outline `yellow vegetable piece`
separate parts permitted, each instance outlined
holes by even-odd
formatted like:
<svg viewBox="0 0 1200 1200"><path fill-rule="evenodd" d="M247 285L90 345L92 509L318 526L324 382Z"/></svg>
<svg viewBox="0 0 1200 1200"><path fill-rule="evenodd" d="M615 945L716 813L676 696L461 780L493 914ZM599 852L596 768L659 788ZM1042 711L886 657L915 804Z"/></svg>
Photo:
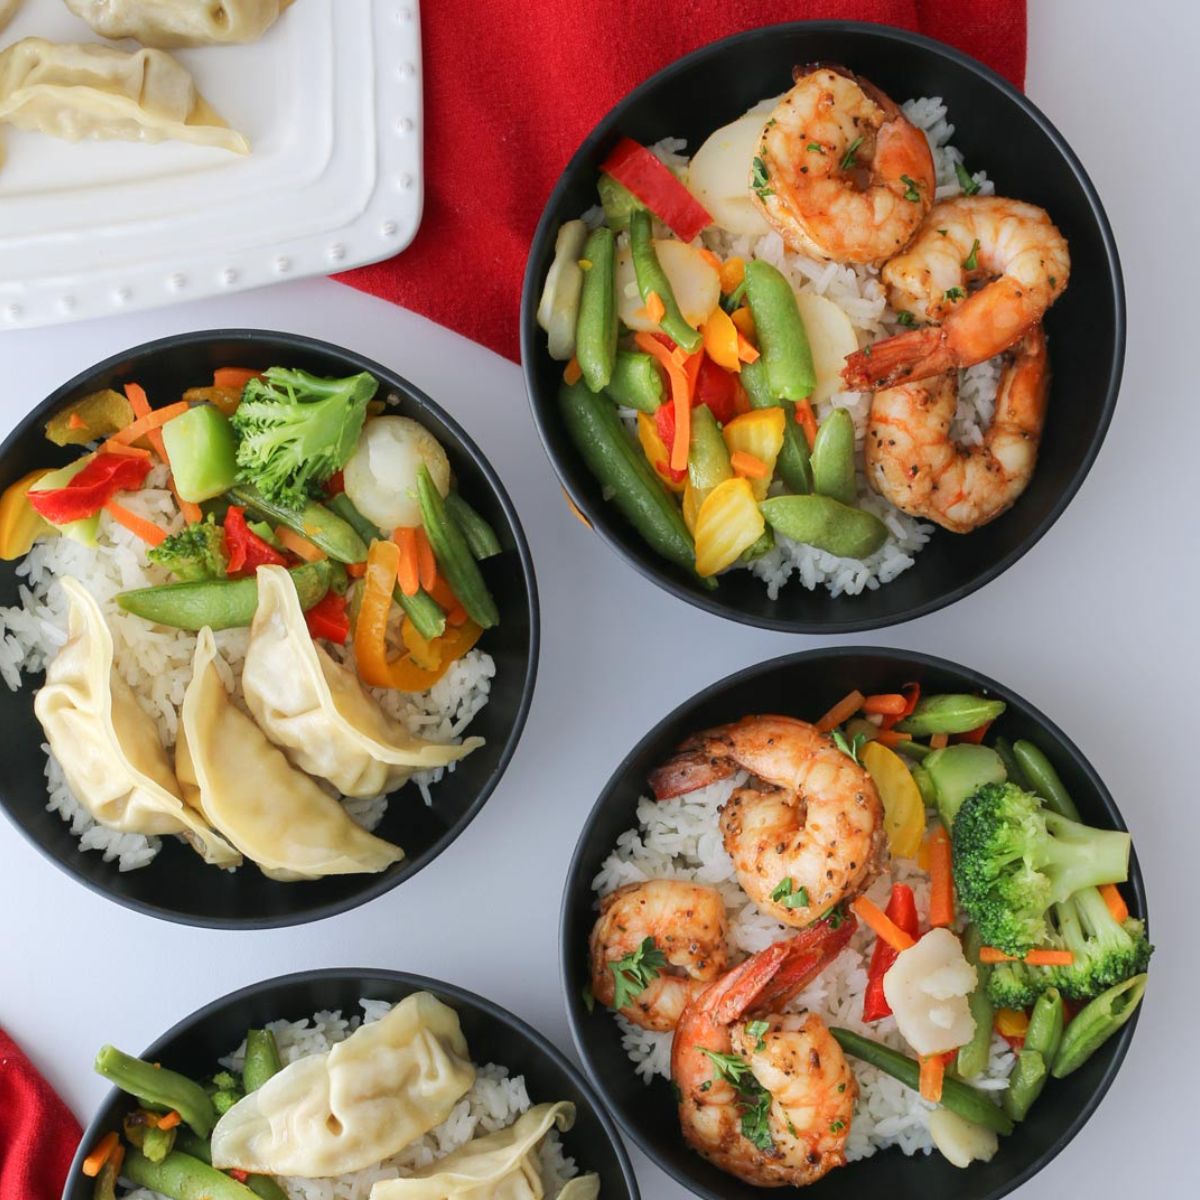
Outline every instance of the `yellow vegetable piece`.
<svg viewBox="0 0 1200 1200"><path fill-rule="evenodd" d="M48 440L57 446L82 445L93 440L105 440L134 421L133 407L127 397L111 389L104 389L85 396L55 414L45 425L45 434Z"/></svg>
<svg viewBox="0 0 1200 1200"><path fill-rule="evenodd" d="M706 490L694 488L689 479L685 484L682 500L682 512L685 524L690 532L694 535L696 522L701 505L710 493Z"/></svg>
<svg viewBox="0 0 1200 1200"><path fill-rule="evenodd" d="M401 626L401 639L415 665L429 671L437 670L441 665L441 654L437 643L440 639L425 639L410 620L406 617Z"/></svg>
<svg viewBox="0 0 1200 1200"><path fill-rule="evenodd" d="M241 403L242 389L224 387L210 386L190 388L184 392L182 399L193 405L203 403L210 404L227 417L231 417Z"/></svg>
<svg viewBox="0 0 1200 1200"><path fill-rule="evenodd" d="M723 262L719 272L720 285L723 293L728 295L734 292L743 282L745 274L745 260L738 256L733 256Z"/></svg>
<svg viewBox="0 0 1200 1200"><path fill-rule="evenodd" d="M687 480L686 475L677 482L671 479L669 468L670 453L659 434L653 418L647 414L639 412L637 418L638 437L645 456L662 480L672 492L679 494L684 491Z"/></svg>
<svg viewBox="0 0 1200 1200"><path fill-rule="evenodd" d="M925 807L919 790L901 757L875 740L865 744L860 751L861 761L871 776L880 795L884 811L884 827L892 857L913 858L919 853L926 827Z"/></svg>
<svg viewBox="0 0 1200 1200"><path fill-rule="evenodd" d="M1003 1036L1007 1038L1025 1038L1029 1025L1029 1015L1021 1010L1002 1008L996 1011L994 1019L994 1027Z"/></svg>
<svg viewBox="0 0 1200 1200"><path fill-rule="evenodd" d="M41 468L27 474L8 487L0 498L0 559L7 561L18 559L27 554L38 537L59 532L28 504L27 494L32 485L49 473L49 468Z"/></svg>
<svg viewBox="0 0 1200 1200"><path fill-rule="evenodd" d="M694 532L697 573L703 577L714 575L732 564L763 535L766 523L747 479L733 477L718 484L704 500L696 517Z"/></svg>
<svg viewBox="0 0 1200 1200"><path fill-rule="evenodd" d="M705 323L702 330L705 350L713 361L727 371L740 372L741 363L738 353L738 330L731 318L722 308L717 307Z"/></svg>
<svg viewBox="0 0 1200 1200"><path fill-rule="evenodd" d="M731 313L731 320L740 332L753 343L756 343L756 328L752 313L748 306L744 305Z"/></svg>
<svg viewBox="0 0 1200 1200"><path fill-rule="evenodd" d="M782 407L755 410L738 416L724 426L723 435L730 454L741 451L763 462L771 472L764 478L751 480L755 500L765 500L774 472L776 461L784 440L787 416Z"/></svg>

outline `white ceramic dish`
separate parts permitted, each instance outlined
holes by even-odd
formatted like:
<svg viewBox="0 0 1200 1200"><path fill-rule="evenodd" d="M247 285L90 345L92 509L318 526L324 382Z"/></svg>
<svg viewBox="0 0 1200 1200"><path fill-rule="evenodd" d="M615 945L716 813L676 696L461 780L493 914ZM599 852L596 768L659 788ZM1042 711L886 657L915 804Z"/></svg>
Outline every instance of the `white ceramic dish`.
<svg viewBox="0 0 1200 1200"><path fill-rule="evenodd" d="M419 0L297 0L258 44L176 51L216 110L253 144L249 157L177 143L69 142L0 127L8 155L0 171L0 329L31 326L136 309L263 285L283 279L332 272L389 257L409 244L419 225L423 198ZM26 0L22 11L0 38L0 46L31 34L61 41L99 41L59 0Z"/></svg>

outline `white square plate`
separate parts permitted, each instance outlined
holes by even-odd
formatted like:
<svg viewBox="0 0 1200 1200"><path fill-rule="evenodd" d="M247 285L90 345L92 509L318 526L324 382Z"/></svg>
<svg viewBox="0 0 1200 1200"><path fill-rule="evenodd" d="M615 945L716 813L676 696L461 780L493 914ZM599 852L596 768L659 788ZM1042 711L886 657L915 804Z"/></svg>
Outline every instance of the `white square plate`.
<svg viewBox="0 0 1200 1200"><path fill-rule="evenodd" d="M202 93L227 122L249 138L253 151L247 156L173 142L145 145L115 141L73 143L0 126L8 157L0 169L0 327L24 327L141 308L247 288L289 278L337 271L392 256L410 242L419 224L423 197L419 0L297 0L257 44L172 51L193 74ZM60 0L26 0L22 11L0 38L0 46L34 34L55 41L100 41Z"/></svg>

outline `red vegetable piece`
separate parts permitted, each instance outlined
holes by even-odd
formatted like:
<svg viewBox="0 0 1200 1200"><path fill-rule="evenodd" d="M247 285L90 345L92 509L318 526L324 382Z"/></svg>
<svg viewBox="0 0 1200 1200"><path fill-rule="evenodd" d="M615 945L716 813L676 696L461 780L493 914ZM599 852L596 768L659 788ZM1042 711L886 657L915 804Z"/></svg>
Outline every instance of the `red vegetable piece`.
<svg viewBox="0 0 1200 1200"><path fill-rule="evenodd" d="M723 425L737 416L740 410L740 390L736 376L721 367L705 354L699 368L694 397L694 405L704 405L708 407L717 421Z"/></svg>
<svg viewBox="0 0 1200 1200"><path fill-rule="evenodd" d="M655 411L654 418L657 431L665 446L669 449L673 445L676 426L676 418L673 404L669 401L664 403ZM660 474L674 483L680 483L687 477L687 469L679 470L671 468L668 462L660 466L655 465Z"/></svg>
<svg viewBox="0 0 1200 1200"><path fill-rule="evenodd" d="M651 151L630 138L621 138L599 168L626 188L667 225L683 241L690 242L713 221L711 216L687 189Z"/></svg>
<svg viewBox="0 0 1200 1200"><path fill-rule="evenodd" d="M885 997L883 986L884 976L898 957L897 952L879 938L874 946L868 970L868 981L864 996L863 1021L873 1022L890 1015L892 1011ZM890 920L915 940L919 934L919 922L914 895L911 888L904 884L894 884L885 914Z"/></svg>
<svg viewBox="0 0 1200 1200"><path fill-rule="evenodd" d="M98 453L65 486L40 492L34 491L27 493L30 505L44 518L54 524L60 525L92 516L119 492L136 490L141 487L152 466L148 459L124 454Z"/></svg>
<svg viewBox="0 0 1200 1200"><path fill-rule="evenodd" d="M327 480L324 486L326 496L332 497L344 492L344 471L338 471Z"/></svg>
<svg viewBox="0 0 1200 1200"><path fill-rule="evenodd" d="M250 529L245 521L244 508L231 505L226 513L224 524L228 557L228 571L229 575L242 574L252 574L262 565L287 565L287 559Z"/></svg>
<svg viewBox="0 0 1200 1200"><path fill-rule="evenodd" d="M914 682L906 684L900 689L906 700L906 707L902 713L895 715L888 715L883 717L880 727L885 730L890 729L901 721L912 714L919 700L921 692L919 683Z"/></svg>
<svg viewBox="0 0 1200 1200"><path fill-rule="evenodd" d="M350 626L346 596L330 591L318 603L306 612L305 619L312 638L321 638L342 645L348 640Z"/></svg>

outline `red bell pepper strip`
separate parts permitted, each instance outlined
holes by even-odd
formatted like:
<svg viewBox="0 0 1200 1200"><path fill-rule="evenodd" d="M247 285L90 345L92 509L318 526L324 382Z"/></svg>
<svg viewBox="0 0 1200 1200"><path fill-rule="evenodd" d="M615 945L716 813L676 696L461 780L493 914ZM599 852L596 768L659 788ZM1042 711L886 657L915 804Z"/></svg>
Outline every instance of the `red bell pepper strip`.
<svg viewBox="0 0 1200 1200"><path fill-rule="evenodd" d="M691 242L705 228L712 223L712 217L688 190L652 152L632 139L622 137L599 168L625 187L666 224L682 241Z"/></svg>
<svg viewBox="0 0 1200 1200"><path fill-rule="evenodd" d="M344 471L337 471L326 482L324 486L324 490L327 497L333 497L345 491L344 478Z"/></svg>
<svg viewBox="0 0 1200 1200"><path fill-rule="evenodd" d="M892 1011L885 997L883 985L884 976L898 957L897 952L881 939L877 939L869 965L867 985L864 996L863 1021L873 1022L890 1015ZM915 940L919 934L919 923L914 894L908 885L894 883L885 914L897 926Z"/></svg>
<svg viewBox="0 0 1200 1200"><path fill-rule="evenodd" d="M718 422L724 425L737 416L740 410L740 386L736 376L721 367L705 354L699 368L694 395L694 405L706 405Z"/></svg>
<svg viewBox="0 0 1200 1200"><path fill-rule="evenodd" d="M123 454L99 453L63 487L26 493L30 504L44 519L57 526L96 515L118 492L138 490L152 467L148 459Z"/></svg>
<svg viewBox="0 0 1200 1200"><path fill-rule="evenodd" d="M244 508L231 505L225 514L224 527L228 557L228 571L229 575L242 574L254 574L259 566L266 565L287 566L287 559L249 528L245 519Z"/></svg>
<svg viewBox="0 0 1200 1200"><path fill-rule="evenodd" d="M673 483L680 483L687 478L688 473L686 469L678 470L669 465L669 451L674 442L676 427L676 416L674 404L666 401L656 410L653 418L659 436L668 450L668 461L656 468Z"/></svg>
<svg viewBox="0 0 1200 1200"><path fill-rule="evenodd" d="M350 627L346 596L330 590L317 604L305 613L306 624L312 637L324 639L343 646L349 637Z"/></svg>

